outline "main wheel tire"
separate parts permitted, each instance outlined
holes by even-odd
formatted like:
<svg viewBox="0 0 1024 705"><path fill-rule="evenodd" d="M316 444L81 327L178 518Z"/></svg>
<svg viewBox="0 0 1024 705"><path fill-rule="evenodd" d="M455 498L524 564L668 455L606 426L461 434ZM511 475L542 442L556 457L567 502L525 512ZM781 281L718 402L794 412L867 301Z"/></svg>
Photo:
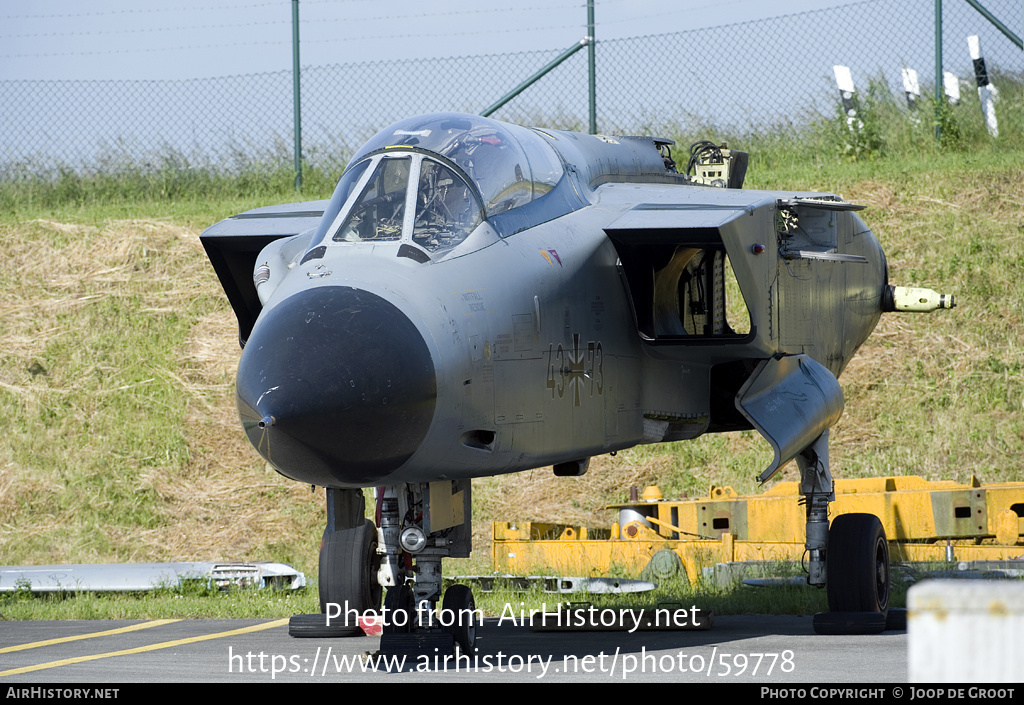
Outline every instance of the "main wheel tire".
<svg viewBox="0 0 1024 705"><path fill-rule="evenodd" d="M415 627L415 616L414 593L408 585L402 584L388 588L384 601L386 620L383 626L383 634L405 634L413 632Z"/></svg>
<svg viewBox="0 0 1024 705"><path fill-rule="evenodd" d="M826 558L827 595L830 612L878 612L884 615L888 612L890 593L890 576L889 553L885 533L880 520L873 514L846 514L835 517L830 528Z"/></svg>
<svg viewBox="0 0 1024 705"><path fill-rule="evenodd" d="M475 612L475 601L471 590L467 585L455 584L448 588L444 595L442 605L442 619L452 623L444 629L452 634L455 644L463 654L474 654L476 633Z"/></svg>
<svg viewBox="0 0 1024 705"><path fill-rule="evenodd" d="M340 605L344 614L349 614L349 610L356 610L361 614L369 610L379 611L381 600L381 590L377 577L380 560L377 550L377 531L372 521L366 519L363 525L350 529L325 533L319 559L319 591L321 612L326 614L328 602Z"/></svg>

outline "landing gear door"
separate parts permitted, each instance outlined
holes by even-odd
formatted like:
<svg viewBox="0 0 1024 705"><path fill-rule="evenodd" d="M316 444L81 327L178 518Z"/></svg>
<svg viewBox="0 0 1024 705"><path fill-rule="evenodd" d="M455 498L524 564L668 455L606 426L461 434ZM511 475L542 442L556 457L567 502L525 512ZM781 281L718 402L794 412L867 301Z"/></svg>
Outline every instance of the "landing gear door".
<svg viewBox="0 0 1024 705"><path fill-rule="evenodd" d="M763 360L736 395L736 407L771 445L774 451L774 460L757 478L762 482L766 481L784 464L795 457L838 421L844 407L844 397L839 383L829 370L805 354Z"/></svg>
<svg viewBox="0 0 1024 705"><path fill-rule="evenodd" d="M471 482L468 478L450 481L446 480L428 483L428 490L425 494L423 528L428 535L443 531L450 550L449 557L469 558L471 547Z"/></svg>

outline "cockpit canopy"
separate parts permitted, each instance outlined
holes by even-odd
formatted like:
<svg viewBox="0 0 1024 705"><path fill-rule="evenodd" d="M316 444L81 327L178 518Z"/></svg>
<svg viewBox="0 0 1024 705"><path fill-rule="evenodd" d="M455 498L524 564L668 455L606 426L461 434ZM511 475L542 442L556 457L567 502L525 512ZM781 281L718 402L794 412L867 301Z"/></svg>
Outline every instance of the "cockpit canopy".
<svg viewBox="0 0 1024 705"><path fill-rule="evenodd" d="M436 114L409 119L390 126L369 140L356 154L340 180L312 242L316 243L410 240L432 253L445 251L459 244L487 217L524 205L553 189L563 174L561 160L541 136L529 129L476 116L457 114Z"/></svg>

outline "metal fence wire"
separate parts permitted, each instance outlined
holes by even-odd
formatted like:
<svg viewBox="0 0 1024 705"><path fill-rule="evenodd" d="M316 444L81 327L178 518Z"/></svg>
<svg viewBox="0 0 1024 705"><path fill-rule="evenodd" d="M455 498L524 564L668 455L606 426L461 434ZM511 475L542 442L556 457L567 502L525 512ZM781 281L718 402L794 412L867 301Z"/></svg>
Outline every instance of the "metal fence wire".
<svg viewBox="0 0 1024 705"><path fill-rule="evenodd" d="M596 67L597 126L608 134L689 133L709 126L738 133L797 129L822 116L834 116L839 98L832 66L848 65L859 90L871 80L888 84L893 94L902 94L901 68L916 68L924 95L931 95L935 72L935 17L933 0L871 0L828 9L690 31L602 41L597 24ZM292 74L289 70L271 73L176 81L0 81L0 116L5 127L0 142L0 178L46 174L65 169L108 172L144 168L176 168L234 172L257 165L287 166L292 160L293 125ZM563 51L560 46L549 51L305 67L301 72L303 156L308 164L332 170L342 168L354 149L381 127L410 115L438 111L481 112ZM588 75L586 51L579 51L493 114L494 118L531 125L586 130L588 121ZM943 67L960 78L965 99L975 96L974 72L966 36L979 35L990 72L1024 73L1024 54L966 2L946 0L943 11ZM985 7L1004 21L1020 18L1019 0L986 0Z"/></svg>

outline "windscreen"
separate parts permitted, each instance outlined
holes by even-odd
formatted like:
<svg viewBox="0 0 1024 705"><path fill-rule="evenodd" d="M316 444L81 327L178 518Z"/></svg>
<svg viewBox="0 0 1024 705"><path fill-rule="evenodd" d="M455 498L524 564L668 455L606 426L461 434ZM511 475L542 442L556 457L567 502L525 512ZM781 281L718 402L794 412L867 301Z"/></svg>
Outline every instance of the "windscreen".
<svg viewBox="0 0 1024 705"><path fill-rule="evenodd" d="M382 158L358 199L353 205L341 226L333 236L334 241L345 242L396 240L401 239L411 158Z"/></svg>

